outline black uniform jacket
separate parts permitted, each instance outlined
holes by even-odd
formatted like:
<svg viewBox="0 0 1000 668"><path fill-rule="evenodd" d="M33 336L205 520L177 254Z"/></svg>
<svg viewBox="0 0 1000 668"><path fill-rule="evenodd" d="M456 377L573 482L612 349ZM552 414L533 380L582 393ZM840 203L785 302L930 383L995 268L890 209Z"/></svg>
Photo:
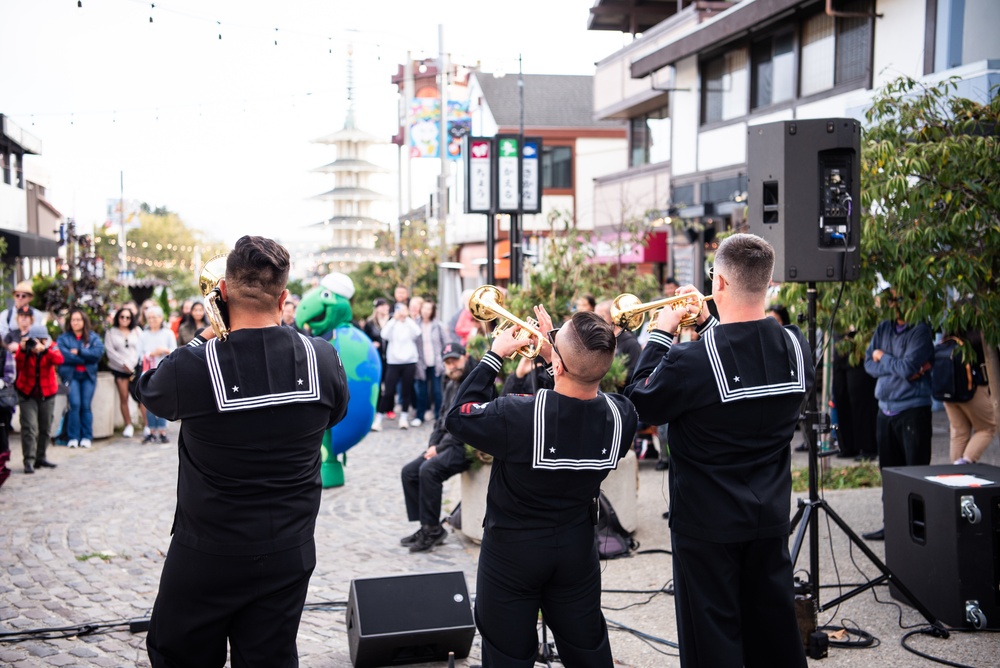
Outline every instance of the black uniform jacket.
<svg viewBox="0 0 1000 668"><path fill-rule="evenodd" d="M679 533L710 542L739 542L788 534L791 487L789 446L806 395L814 381L813 359L807 342L796 326L782 327L774 318L720 325L713 317L697 341L673 344L664 332L653 332L640 358L633 383L626 391L643 421L653 424L669 423L671 528Z"/></svg>
<svg viewBox="0 0 1000 668"><path fill-rule="evenodd" d="M509 395L492 400L494 382L502 364L501 357L489 351L461 386L456 401L449 410L446 426L454 437L494 456L487 500L485 529L517 530L522 538L554 534L592 519L591 508L599 493L600 484L631 447L637 423L634 407L623 395L600 393L592 400L574 399L543 388L535 395Z"/></svg>
<svg viewBox="0 0 1000 668"><path fill-rule="evenodd" d="M321 444L325 431L344 417L349 399L346 375L335 348L323 339L307 337L289 327L234 330L225 342L214 339L205 344L200 336L163 359L157 368L142 375L136 386L136 398L157 416L182 421L179 439L179 464L175 518L172 532L175 540L194 549L218 555L266 554L302 545L312 538L321 497Z"/></svg>

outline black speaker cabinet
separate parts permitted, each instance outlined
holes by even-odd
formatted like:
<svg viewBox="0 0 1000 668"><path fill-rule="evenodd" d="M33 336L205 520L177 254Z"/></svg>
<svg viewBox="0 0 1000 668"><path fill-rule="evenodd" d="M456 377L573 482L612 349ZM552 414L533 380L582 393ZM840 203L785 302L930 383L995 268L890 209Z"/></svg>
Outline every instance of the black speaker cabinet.
<svg viewBox="0 0 1000 668"><path fill-rule="evenodd" d="M827 282L858 279L860 269L860 124L853 118L834 118L782 121L748 127L748 179L749 231L767 240L776 249L774 280L785 282Z"/></svg>
<svg viewBox="0 0 1000 668"><path fill-rule="evenodd" d="M434 661L446 661L450 652L454 652L456 658L465 658L469 654L475 633L475 627L465 578L463 572L446 572L375 578L356 579L351 581L346 618L351 661L355 668L368 668Z"/></svg>
<svg viewBox="0 0 1000 668"><path fill-rule="evenodd" d="M957 628L980 628L1000 625L1000 468L988 464L897 467L883 469L883 489L886 565L931 613L942 622ZM890 586L891 595L902 601L906 600L895 587Z"/></svg>

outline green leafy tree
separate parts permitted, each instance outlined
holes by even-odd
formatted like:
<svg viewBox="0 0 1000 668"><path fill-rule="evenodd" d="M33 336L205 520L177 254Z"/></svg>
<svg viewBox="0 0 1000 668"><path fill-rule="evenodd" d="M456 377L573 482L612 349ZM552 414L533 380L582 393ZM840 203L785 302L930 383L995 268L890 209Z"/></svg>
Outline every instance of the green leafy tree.
<svg viewBox="0 0 1000 668"><path fill-rule="evenodd" d="M222 243L208 237L199 231L187 227L179 215L160 206L150 212L148 205L144 204L140 207L139 226L128 231L126 237L126 250L127 266L138 278L156 278L165 281L171 288L173 295L180 298L198 295L198 278L195 274L195 253L200 250L202 261L206 261L215 255L228 250ZM103 260L110 274L117 274L120 264L118 237L119 230L114 226L102 230L95 239L97 252Z"/></svg>
<svg viewBox="0 0 1000 668"><path fill-rule="evenodd" d="M862 148L862 199L861 274L858 281L846 284L833 328L843 332L853 327L864 335L855 338L851 355L859 361L878 322L892 315L878 308L875 294L879 276L899 293L907 322L928 322L935 331L954 332L977 328L983 335L994 411L1000 420L1000 365L996 348L1000 341L1000 178L1000 97L995 89L986 104L955 96L957 79L929 86L903 76L880 89L867 113ZM820 293L820 318L828 318L841 286L824 284ZM802 301L805 287L800 285L784 289L785 299Z"/></svg>
<svg viewBox="0 0 1000 668"><path fill-rule="evenodd" d="M640 275L635 265L621 262L611 264L594 262L593 235L576 229L570 215L564 212L552 212L549 217L549 234L542 259L538 264L526 266L526 279L523 284L510 286L504 307L518 317L525 318L533 313L533 306L543 304L556 324L570 317L575 298L584 293L593 294L597 300L610 299L624 292L634 293L645 302L657 298L659 292L657 279L651 275ZM638 223L623 224L616 237L618 241L612 244L612 250L620 257L636 244L643 243L644 232Z"/></svg>
<svg viewBox="0 0 1000 668"><path fill-rule="evenodd" d="M430 234L425 221L413 220L402 225L398 249L394 240L388 235L381 235L377 248L396 252L396 262L364 263L350 274L355 286L355 295L352 302L355 319L367 318L372 314L374 298L381 297L391 300L396 285L408 286L411 295L437 300L438 262L438 250L429 244Z"/></svg>

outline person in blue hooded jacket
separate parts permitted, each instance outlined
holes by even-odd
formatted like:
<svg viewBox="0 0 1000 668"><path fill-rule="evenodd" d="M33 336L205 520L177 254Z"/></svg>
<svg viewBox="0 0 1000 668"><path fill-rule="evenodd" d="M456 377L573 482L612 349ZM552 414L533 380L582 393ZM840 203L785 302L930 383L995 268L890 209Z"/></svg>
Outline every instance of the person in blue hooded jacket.
<svg viewBox="0 0 1000 668"><path fill-rule="evenodd" d="M931 456L932 412L931 371L934 353L933 337L930 327L925 323L910 323L905 319L899 296L895 289L890 288L879 295L879 304L893 316L879 323L867 349L864 365L866 372L876 379L875 395L879 406L876 425L876 437L880 470L889 467L930 465ZM884 528L862 534L866 540L884 540Z"/></svg>
<svg viewBox="0 0 1000 668"><path fill-rule="evenodd" d="M89 318L81 309L72 309L67 316L65 330L57 340L58 347L63 352L64 360L58 369L59 377L69 390L68 402L69 408L66 420L68 447L90 447L93 439L93 417L91 405L96 387L98 363L104 353L104 346L100 337L92 331Z"/></svg>

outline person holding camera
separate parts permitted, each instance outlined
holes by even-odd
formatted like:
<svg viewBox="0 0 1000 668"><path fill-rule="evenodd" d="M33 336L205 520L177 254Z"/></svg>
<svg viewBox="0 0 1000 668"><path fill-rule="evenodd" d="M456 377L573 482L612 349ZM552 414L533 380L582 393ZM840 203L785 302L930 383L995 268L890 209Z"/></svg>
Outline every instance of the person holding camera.
<svg viewBox="0 0 1000 668"><path fill-rule="evenodd" d="M92 446L93 432L93 416L91 405L96 388L98 363L104 354L103 340L91 330L90 318L79 308L73 308L67 316L65 332L59 336L57 342L65 359L58 369L59 377L68 389L68 411L66 422L68 440L67 445L71 448L79 447L88 448Z"/></svg>
<svg viewBox="0 0 1000 668"><path fill-rule="evenodd" d="M65 360L63 354L51 339L45 325L33 325L28 332L28 336L21 341L15 355L17 373L15 386L19 394L22 450L25 474L33 474L36 466L42 468L56 468L55 464L48 461L46 457L54 411L54 400L59 383L55 369Z"/></svg>

